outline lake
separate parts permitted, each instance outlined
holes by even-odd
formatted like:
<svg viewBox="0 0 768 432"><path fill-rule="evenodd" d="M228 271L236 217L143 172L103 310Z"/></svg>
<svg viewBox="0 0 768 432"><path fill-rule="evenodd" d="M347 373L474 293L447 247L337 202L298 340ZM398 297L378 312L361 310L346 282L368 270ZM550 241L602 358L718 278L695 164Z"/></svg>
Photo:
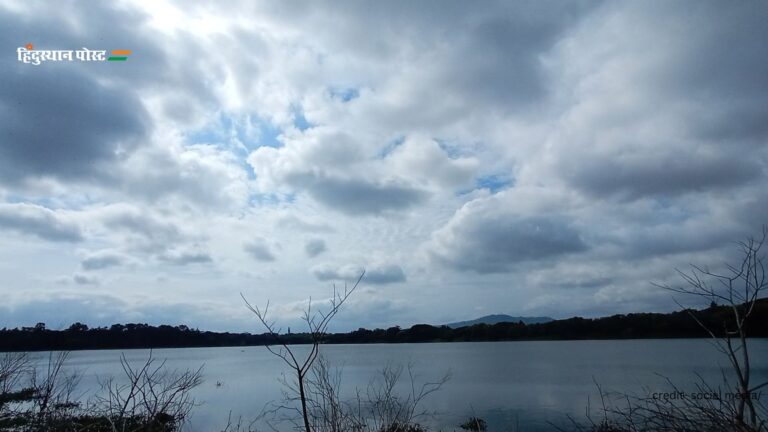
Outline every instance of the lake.
<svg viewBox="0 0 768 432"><path fill-rule="evenodd" d="M425 418L422 423L448 430L461 430L456 426L472 414L487 419L491 431L511 431L517 424L522 431L553 430L549 422L563 424L568 414L582 420L588 403L595 409L600 400L595 381L605 390L643 394L644 388L662 391L667 388L663 375L684 388L692 390L698 374L717 385L721 380L720 366L726 366L727 359L706 340L675 339L670 340L557 341L344 345L323 345L320 350L333 366L342 367L342 392L347 397L353 395L356 388L364 389L386 364L413 364L417 384L437 379L450 370L452 376L444 386L425 401L424 408L436 412L435 418ZM214 348L159 349L153 351L153 357L167 360L166 366L173 369L196 368L204 364L204 383L194 391L194 398L202 404L195 409L186 430L194 432L217 431L224 427L229 413L248 419L255 417L265 405L282 397L281 373L289 373L288 368L264 347L226 347ZM129 361L138 364L146 360L149 350L72 351L66 368L79 371L83 376L79 390L85 399L98 385L98 379L121 375L119 356L124 352ZM751 340L753 383L768 379L768 339ZM48 354L35 352L35 357L43 361ZM295 350L303 354L310 347L298 346ZM409 385L406 373L403 385Z"/></svg>

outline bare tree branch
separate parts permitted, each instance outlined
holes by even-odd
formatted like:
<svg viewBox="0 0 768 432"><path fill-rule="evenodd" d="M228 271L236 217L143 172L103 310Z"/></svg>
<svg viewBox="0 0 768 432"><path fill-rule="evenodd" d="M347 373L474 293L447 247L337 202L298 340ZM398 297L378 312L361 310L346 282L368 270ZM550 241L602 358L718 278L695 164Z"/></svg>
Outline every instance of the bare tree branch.
<svg viewBox="0 0 768 432"><path fill-rule="evenodd" d="M255 314L259 321L264 326L273 342L280 347L276 351L269 343L265 346L272 354L280 358L295 372L298 388L293 390L298 394L300 403L305 432L312 432L308 405L306 383L307 376L319 354L319 346L325 338L328 326L332 320L338 313L343 305L356 289L365 275L364 270L350 289L345 282L344 293L337 292L335 284L333 288L333 294L330 300L330 308L326 311L318 310L313 312L311 296L302 318L307 325L312 346L304 361L299 361L291 348L280 334L280 329L276 328L274 322L268 320L269 304L268 300L263 310L249 303L243 294L240 294L248 309Z"/></svg>

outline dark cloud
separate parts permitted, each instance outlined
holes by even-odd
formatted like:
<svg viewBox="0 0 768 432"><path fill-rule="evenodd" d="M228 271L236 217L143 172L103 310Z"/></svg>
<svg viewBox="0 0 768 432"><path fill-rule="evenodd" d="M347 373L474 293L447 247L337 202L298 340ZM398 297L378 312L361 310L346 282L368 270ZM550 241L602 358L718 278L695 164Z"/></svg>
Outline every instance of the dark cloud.
<svg viewBox="0 0 768 432"><path fill-rule="evenodd" d="M486 104L506 111L522 108L538 101L547 94L547 76L541 65L540 55L561 39L566 30L602 2L596 1L570 2L564 5L529 1L515 2L490 2L482 8L471 8L461 1L413 2L396 1L361 5L348 4L343 8L334 8L323 2L310 5L282 4L266 6L274 20L282 20L288 25L322 29L316 36L324 45L334 47L347 55L374 60L425 53L438 54L419 64L419 71L433 86L417 86L413 90L435 89L445 97L442 104L430 104L416 96L401 108L408 112L395 117L402 122L410 122L414 118L425 120L432 117L426 113L444 109L438 105L450 104L451 99L471 101Z"/></svg>
<svg viewBox="0 0 768 432"><path fill-rule="evenodd" d="M437 73L442 87L458 91L464 100L481 101L504 111L530 107L547 96L548 78L541 61L541 54L548 51L574 23L598 2L572 2L565 5L559 5L537 2L516 2L498 5L498 9L492 13L479 12L466 31L456 32L446 64L440 64Z"/></svg>
<svg viewBox="0 0 768 432"><path fill-rule="evenodd" d="M652 214L641 217L636 221L614 222L616 226L603 225L601 229L593 231L592 237L597 244L609 248L612 257L636 260L682 254L717 250L734 241L750 234L750 229L736 222L736 218L731 216L730 212L741 213L739 209L727 209L713 208L707 203L696 205L691 204L683 210L667 211L661 208Z"/></svg>
<svg viewBox="0 0 768 432"><path fill-rule="evenodd" d="M365 268L353 265L339 266L326 264L313 267L312 272L318 280L323 281L343 280L349 282L356 281L365 269L365 275L362 282L368 284L373 284L377 285L404 282L406 281L406 276L402 269L399 265L390 264L382 265L372 265Z"/></svg>
<svg viewBox="0 0 768 432"><path fill-rule="evenodd" d="M208 108L214 110L217 105L208 81L210 72L201 58L173 61L167 50L178 52L198 52L195 38L176 38L170 48L167 38L162 37L145 24L150 17L129 5L101 4L84 8L76 4L61 4L54 15L43 4L31 5L18 12L0 8L0 46L9 52L31 41L38 49L131 49L133 53L127 62L82 63L78 62L46 63L36 66L18 63L14 55L0 58L0 182L16 187L36 178L52 178L64 182L88 183L98 187L108 187L153 200L170 195L181 195L186 199L218 204L224 200L209 189L220 191L228 186L212 183L220 172L214 172L206 182L182 175L189 167L176 160L164 161L164 171L144 169L136 164L127 167L127 159L151 146L150 137L154 124L143 104L149 92L163 104L183 108L170 110L167 117L181 122L199 120L193 117ZM208 173L198 165L201 176ZM158 159L157 151L148 159Z"/></svg>
<svg viewBox="0 0 768 432"><path fill-rule="evenodd" d="M76 274L72 276L73 282L79 285L99 285L100 281L97 277L81 274Z"/></svg>
<svg viewBox="0 0 768 432"><path fill-rule="evenodd" d="M645 30L656 32L655 37L668 39L668 35L678 36L667 48L671 58L660 67L657 73L649 77L660 93L688 99L703 109L704 116L691 118L692 123L705 139L722 139L765 138L768 128L763 120L768 114L768 46L762 42L768 37L765 21L768 10L765 4L743 3L724 9L713 3L702 2L693 4L665 3L663 13L648 4L629 8L629 12L636 12L643 18Z"/></svg>
<svg viewBox="0 0 768 432"><path fill-rule="evenodd" d="M20 203L16 204L0 204L0 228L38 237L47 240L53 241L78 242L83 240L83 235L79 226L75 223L66 220L52 210L36 205Z"/></svg>
<svg viewBox="0 0 768 432"><path fill-rule="evenodd" d="M405 210L424 202L428 197L427 192L408 186L394 183L378 182L357 178L343 178L327 176L301 176L299 181L303 183L310 195L318 201L332 209L351 215L379 215L397 211Z"/></svg>
<svg viewBox="0 0 768 432"><path fill-rule="evenodd" d="M363 270L356 267L354 269L345 269L343 270L337 267L329 265L321 265L313 268L312 272L318 280L323 281L345 279L350 279L354 277L352 273L360 274Z"/></svg>
<svg viewBox="0 0 768 432"><path fill-rule="evenodd" d="M580 237L579 233L564 220L556 217L539 216L521 217L492 210L487 212L477 211L462 215L452 221L435 235L436 243L431 252L437 260L463 271L469 270L481 273L509 272L515 264L528 261L543 260L587 250L587 246Z"/></svg>
<svg viewBox="0 0 768 432"><path fill-rule="evenodd" d="M275 261L276 259L275 255L271 251L269 246L264 239L255 239L243 245L243 249L253 258L259 261L268 262Z"/></svg>
<svg viewBox="0 0 768 432"><path fill-rule="evenodd" d="M164 251L176 245L186 242L192 238L187 234L175 222L155 216L149 212L127 205L116 205L107 207L100 212L98 217L106 228L115 232L125 233L138 241L134 243L138 248L153 252Z"/></svg>
<svg viewBox="0 0 768 432"><path fill-rule="evenodd" d="M5 183L14 183L29 177L52 177L66 179L82 179L108 176L109 165L118 162L122 155L133 150L146 133L143 107L129 93L106 87L76 72L63 69L54 74L39 68L22 71L15 67L0 75L0 175Z"/></svg>
<svg viewBox="0 0 768 432"><path fill-rule="evenodd" d="M701 226L698 230L693 231L683 226L672 225L660 228L644 227L638 230L635 236L625 239L622 245L626 255L634 259L653 257L660 257L665 255L704 251L718 248L739 237L733 233L731 229L726 229L714 231L705 226Z"/></svg>
<svg viewBox="0 0 768 432"><path fill-rule="evenodd" d="M736 155L702 156L692 152L681 151L677 154L654 157L638 157L630 158L602 156L597 155L593 158L580 160L577 165L570 162L571 172L563 175L574 185L592 194L614 196L624 199L634 199L651 195L669 195L734 187L754 180L763 174L760 162L755 160L745 160Z"/></svg>
<svg viewBox="0 0 768 432"><path fill-rule="evenodd" d="M557 170L570 184L591 194L632 200L654 195L678 195L693 192L715 193L720 189L735 189L743 185L765 180L768 132L768 46L761 42L768 37L768 29L764 24L768 9L763 5L745 3L724 9L709 3L609 4L588 20L586 27L564 46L591 46L586 50L565 51L566 57L562 64L577 64L581 61L592 66L578 71L573 87L583 89L560 130L575 130L563 136L556 157L562 158ZM611 52L609 61L603 50ZM630 23L633 31L625 32Z"/></svg>
<svg viewBox="0 0 768 432"><path fill-rule="evenodd" d="M308 257L315 257L326 251L327 248L324 240L320 239L309 239L305 244L304 250Z"/></svg>
<svg viewBox="0 0 768 432"><path fill-rule="evenodd" d="M5 56L0 62L0 180L9 184L18 184L29 178L44 177L72 180L106 179L110 174L110 167L143 143L151 127L146 111L131 86L114 85L117 78L136 67L110 64L46 63L36 66L17 62L15 57ZM0 9L0 46L9 51L32 41L40 49L78 49L83 46L105 49L139 49L137 32L119 30L141 20L135 13L108 8L97 7L74 11L63 5L61 14L31 13L20 17ZM59 21L65 16L73 13L83 20L84 14L93 18L85 28L90 29L88 36Z"/></svg>
<svg viewBox="0 0 768 432"><path fill-rule="evenodd" d="M211 263L213 260L207 252L199 250L171 250L159 255L158 258L160 261L179 266L185 266L191 264L202 264Z"/></svg>
<svg viewBox="0 0 768 432"><path fill-rule="evenodd" d="M402 176L394 175L374 177L368 168L360 165L365 160L360 145L344 134L326 134L320 133L321 137L306 137L306 141L292 141L280 148L262 147L251 153L248 160L263 187L285 187L308 194L315 200L331 209L354 216L379 215L398 212L415 207L427 201L430 195L427 191L414 185L413 179L408 179ZM347 164L351 169L344 169Z"/></svg>
<svg viewBox="0 0 768 432"><path fill-rule="evenodd" d="M90 254L81 261L81 267L85 270L98 270L123 265L126 261L126 257L118 252L109 250L102 251L98 251Z"/></svg>
<svg viewBox="0 0 768 432"><path fill-rule="evenodd" d="M385 265L387 266L373 267L365 272L364 282L370 284L384 284L404 282L406 281L406 277L401 267L397 265Z"/></svg>

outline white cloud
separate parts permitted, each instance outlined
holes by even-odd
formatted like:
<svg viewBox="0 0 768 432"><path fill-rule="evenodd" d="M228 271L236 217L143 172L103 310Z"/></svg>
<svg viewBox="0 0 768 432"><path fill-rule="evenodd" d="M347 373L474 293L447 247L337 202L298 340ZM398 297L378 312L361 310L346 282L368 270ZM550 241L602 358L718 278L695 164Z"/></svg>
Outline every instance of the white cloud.
<svg viewBox="0 0 768 432"><path fill-rule="evenodd" d="M474 157L462 157L450 158L434 139L429 139L419 136L415 136L407 139L393 150L387 159L393 171L398 172L418 180L418 182L431 186L439 191L445 189L452 191L472 186L479 169L479 160Z"/></svg>
<svg viewBox="0 0 768 432"><path fill-rule="evenodd" d="M156 146L135 152L124 164L118 181L125 192L131 195L145 199L151 203L175 200L187 205L194 204L206 209L213 208L241 208L247 205L251 187L245 170L231 152L212 145L190 145L186 146L167 142L162 146Z"/></svg>

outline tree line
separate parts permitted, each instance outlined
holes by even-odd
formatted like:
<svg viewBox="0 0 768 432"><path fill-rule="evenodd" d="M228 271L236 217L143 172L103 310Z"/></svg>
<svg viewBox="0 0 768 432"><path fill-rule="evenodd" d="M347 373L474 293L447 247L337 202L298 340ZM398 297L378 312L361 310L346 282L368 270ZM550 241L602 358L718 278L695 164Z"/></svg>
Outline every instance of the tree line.
<svg viewBox="0 0 768 432"><path fill-rule="evenodd" d="M502 323L491 325L481 324L453 329L446 326L418 324L408 328L392 327L385 329L360 329L346 333L325 334L322 342L334 344L453 342L539 340L634 339L653 338L696 338L711 337L700 324L690 318L693 312L702 323L716 329L732 312L730 307L712 304L709 308L695 311L688 309L670 313L644 313L622 314L593 319L577 317L538 324ZM81 323L76 323L63 330L50 330L42 322L34 326L0 330L0 351L78 350L87 349L173 348L190 347L257 346L274 344L274 337L268 333L260 334L203 331L182 325L115 324L110 327L91 328ZM749 333L751 337L768 337L768 299L757 300ZM314 336L310 333L280 334L281 339L288 344L312 344Z"/></svg>

